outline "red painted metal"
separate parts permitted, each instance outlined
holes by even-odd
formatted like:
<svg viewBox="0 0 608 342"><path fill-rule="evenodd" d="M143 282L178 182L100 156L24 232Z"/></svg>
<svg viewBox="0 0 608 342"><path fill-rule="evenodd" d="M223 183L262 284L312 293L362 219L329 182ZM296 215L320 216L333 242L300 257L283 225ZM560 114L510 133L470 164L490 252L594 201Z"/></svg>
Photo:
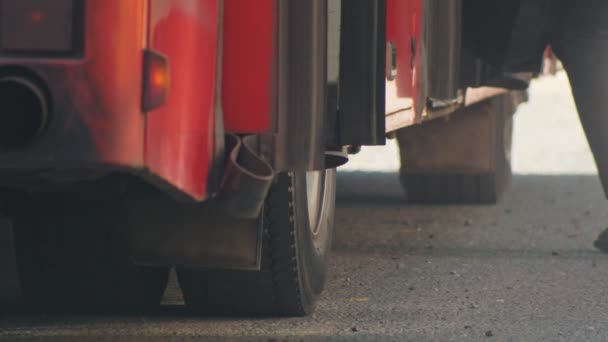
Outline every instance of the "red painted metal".
<svg viewBox="0 0 608 342"><path fill-rule="evenodd" d="M171 86L168 102L162 107L147 114L145 153L146 166L151 174L163 179L182 191L199 200L207 198L207 184L211 168L215 159L217 88L218 52L220 33L220 0L150 0L150 34L149 47L165 55L169 60L171 71Z"/></svg>
<svg viewBox="0 0 608 342"><path fill-rule="evenodd" d="M220 35L220 0L150 0L150 48L167 56L171 69L171 90L167 104L157 110L148 113L146 132L146 165L151 172L199 200L207 198L207 183L212 165L218 156L215 155L217 93L218 43ZM250 133L266 132L271 129L274 106L275 54L276 0L260 0L254 1L224 0L222 68L222 108L225 132Z"/></svg>
<svg viewBox="0 0 608 342"><path fill-rule="evenodd" d="M144 119L141 113L142 56L146 33L146 19L147 6L146 1L94 0L87 3L86 65L85 74L76 68L69 69L67 76L80 91L69 92L76 101L86 100L86 107L79 111L94 133L95 141L104 162L133 166L143 166L143 131ZM104 104L100 107L95 106L100 103Z"/></svg>
<svg viewBox="0 0 608 342"><path fill-rule="evenodd" d="M422 108L420 95L421 79L421 60L423 7L422 0L388 0L387 6L387 41L395 44L397 51L397 73L396 77L397 91L397 97L412 98L414 102L414 108Z"/></svg>
<svg viewBox="0 0 608 342"><path fill-rule="evenodd" d="M0 156L0 167L20 167L24 168L49 167L86 167L103 164L122 167L143 167L143 136L144 118L141 112L142 55L146 42L147 0L87 0L86 5L84 34L87 42L84 53L62 58L51 58L41 54L21 57L10 55L0 55L0 69L4 74L26 70L37 75L48 88L53 105L53 114L48 128L44 135L25 150L3 152Z"/></svg>
<svg viewBox="0 0 608 342"><path fill-rule="evenodd" d="M225 0L225 5L223 67L223 104L224 118L226 131L240 133L251 133L264 132L273 128L272 115L274 108L275 80L274 75L275 57L277 0Z"/></svg>
<svg viewBox="0 0 608 342"><path fill-rule="evenodd" d="M95 168L109 166L138 172L142 170L196 199L203 200L209 196L208 184L213 167L221 157L217 142L223 140L222 123L228 132L251 133L266 132L273 128L275 76L275 50L277 0L87 0L86 5L84 51L67 56L12 56L0 54L0 75L4 66L18 67L36 75L48 88L54 109L52 120L44 136L25 150L0 153L0 167L26 165L30 168L51 167ZM167 104L147 113L142 113L143 53L147 49L163 54L169 62L171 82ZM223 119L218 102L219 91L223 91ZM218 59L220 44L224 47L222 65ZM222 87L218 87L218 72L223 72ZM221 18L222 3L225 3L225 17ZM224 38L221 43L223 18Z"/></svg>

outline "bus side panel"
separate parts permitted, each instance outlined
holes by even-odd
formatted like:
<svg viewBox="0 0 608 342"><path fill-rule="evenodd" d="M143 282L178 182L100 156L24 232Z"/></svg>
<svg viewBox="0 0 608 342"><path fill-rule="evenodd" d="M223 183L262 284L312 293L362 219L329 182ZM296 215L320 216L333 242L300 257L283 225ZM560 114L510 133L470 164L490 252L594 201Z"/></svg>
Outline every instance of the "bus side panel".
<svg viewBox="0 0 608 342"><path fill-rule="evenodd" d="M223 105L225 128L227 132L248 133L255 133L264 132L274 129L273 114L275 110L275 84L277 7L277 0L257 0L253 1L233 0L225 0L223 63Z"/></svg>
<svg viewBox="0 0 608 342"><path fill-rule="evenodd" d="M147 113L145 157L147 167L152 175L168 183L198 200L202 200L208 197L208 182L217 154L218 146L216 132L217 94L218 51L220 35L220 0L151 0L150 5L150 48L165 55L169 59L171 78L171 86L168 102L158 109Z"/></svg>
<svg viewBox="0 0 608 342"><path fill-rule="evenodd" d="M84 30L84 51L64 57L47 56L45 52L24 56L12 56L0 51L0 72L5 76L22 77L24 70L35 75L48 91L52 107L51 117L45 130L37 139L24 148L4 150L0 153L0 168L21 170L98 169L102 167L139 168L143 166L144 118L141 111L142 55L146 40L147 10L147 0L88 0L85 7L86 11L75 15L85 15L83 28L74 26L74 30Z"/></svg>

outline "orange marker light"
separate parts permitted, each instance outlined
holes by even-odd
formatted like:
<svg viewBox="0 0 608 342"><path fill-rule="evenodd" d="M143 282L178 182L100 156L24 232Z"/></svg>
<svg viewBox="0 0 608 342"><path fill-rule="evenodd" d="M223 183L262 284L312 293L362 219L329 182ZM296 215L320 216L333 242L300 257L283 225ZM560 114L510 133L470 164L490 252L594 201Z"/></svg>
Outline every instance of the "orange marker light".
<svg viewBox="0 0 608 342"><path fill-rule="evenodd" d="M149 112L161 106L167 102L171 85L171 79L169 62L167 57L153 50L144 50L144 76L142 108L144 112Z"/></svg>
<svg viewBox="0 0 608 342"><path fill-rule="evenodd" d="M152 81L152 85L156 88L164 88L168 87L168 78L169 80L167 73L168 70L164 69L158 69L153 71Z"/></svg>

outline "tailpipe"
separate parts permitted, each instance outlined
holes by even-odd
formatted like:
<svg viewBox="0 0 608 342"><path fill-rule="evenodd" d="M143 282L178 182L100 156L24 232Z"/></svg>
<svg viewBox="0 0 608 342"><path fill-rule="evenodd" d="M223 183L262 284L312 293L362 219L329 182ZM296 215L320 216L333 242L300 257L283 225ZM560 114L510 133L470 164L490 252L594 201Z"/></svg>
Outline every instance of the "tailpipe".
<svg viewBox="0 0 608 342"><path fill-rule="evenodd" d="M44 130L49 118L49 104L43 91L35 84L25 78L14 76L0 78L0 148L16 148L23 147L35 140Z"/></svg>
<svg viewBox="0 0 608 342"><path fill-rule="evenodd" d="M235 218L250 219L258 217L263 207L267 195L274 179L274 171L272 167L256 153L256 145L257 137L253 136L240 137L230 134L226 136L226 149L229 153L228 160L218 198L221 207L230 215Z"/></svg>
<svg viewBox="0 0 608 342"><path fill-rule="evenodd" d="M130 255L136 264L151 266L170 266L175 267L257 271L261 270L262 254L263 229L258 220L274 177L274 169L257 154L257 137L253 136L241 137L227 134L225 140L226 160L221 186L216 200L211 200L200 203L182 203L168 196L156 196L150 193L142 193L137 197L127 196L127 225L129 229Z"/></svg>

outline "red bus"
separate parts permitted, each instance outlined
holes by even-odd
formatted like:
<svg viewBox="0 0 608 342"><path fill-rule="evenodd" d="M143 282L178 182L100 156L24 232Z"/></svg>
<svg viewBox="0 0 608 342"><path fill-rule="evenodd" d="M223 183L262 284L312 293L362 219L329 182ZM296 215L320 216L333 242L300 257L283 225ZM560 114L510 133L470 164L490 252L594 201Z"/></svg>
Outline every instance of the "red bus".
<svg viewBox="0 0 608 342"><path fill-rule="evenodd" d="M606 175L606 117L595 114L605 101L606 83L596 70L608 48L601 39L603 4L595 0L577 2L530 0L491 2L479 0L128 0L1 0L0 5L0 206L8 221L0 239L12 246L0 268L2 286L16 290L1 302L53 312L143 312L158 307L171 269L175 268L187 307L197 314L258 315L304 315L310 313L325 283L335 207L336 169L364 145L384 145L387 138L397 138L402 150L402 183L411 201L489 203L497 201L510 176L511 115L523 100L530 80L539 73L549 44L562 60L570 75L583 120L602 175Z"/></svg>

